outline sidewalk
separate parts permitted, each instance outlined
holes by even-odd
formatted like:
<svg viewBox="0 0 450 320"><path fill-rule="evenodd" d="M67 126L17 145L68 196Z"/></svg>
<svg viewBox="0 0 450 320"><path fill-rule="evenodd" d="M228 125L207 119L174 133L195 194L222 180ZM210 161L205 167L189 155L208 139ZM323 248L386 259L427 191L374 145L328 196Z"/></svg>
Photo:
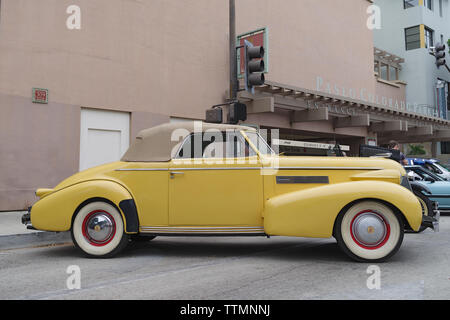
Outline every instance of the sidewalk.
<svg viewBox="0 0 450 320"><path fill-rule="evenodd" d="M46 232L34 230L29 230L21 223L21 216L27 212L21 211L16 211L14 212L0 212L0 250L20 248L67 243L71 242L70 232Z"/></svg>

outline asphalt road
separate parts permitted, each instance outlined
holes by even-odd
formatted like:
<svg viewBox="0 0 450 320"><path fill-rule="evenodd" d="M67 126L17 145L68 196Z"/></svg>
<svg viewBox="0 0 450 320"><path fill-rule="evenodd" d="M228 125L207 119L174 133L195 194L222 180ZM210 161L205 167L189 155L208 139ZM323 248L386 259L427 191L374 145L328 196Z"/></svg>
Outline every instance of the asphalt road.
<svg viewBox="0 0 450 320"><path fill-rule="evenodd" d="M450 299L450 216L443 216L441 220L441 230L438 234L428 230L421 234L406 234L402 248L390 261L378 265L380 273L380 289L368 289L367 282L373 274L366 273L370 264L358 263L349 260L339 249L334 239L325 240L277 237L266 238L157 238L151 242L131 244L119 257L111 259L86 259L70 244L61 246L7 250L0 251L0 299L216 299L221 300L262 299L436 299ZM74 280L71 265L80 270L80 289L68 289L68 280ZM72 285L77 282L69 281Z"/></svg>

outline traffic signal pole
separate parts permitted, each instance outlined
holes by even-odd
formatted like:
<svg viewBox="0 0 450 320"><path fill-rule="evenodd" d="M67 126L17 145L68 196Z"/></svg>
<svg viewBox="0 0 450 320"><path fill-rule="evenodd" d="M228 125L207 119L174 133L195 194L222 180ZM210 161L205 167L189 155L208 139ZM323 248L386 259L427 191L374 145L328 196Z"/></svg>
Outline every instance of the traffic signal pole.
<svg viewBox="0 0 450 320"><path fill-rule="evenodd" d="M236 39L236 21L235 0L229 0L229 39L230 69L230 100L234 101L237 99L237 95L239 88L237 72L237 62Z"/></svg>
<svg viewBox="0 0 450 320"><path fill-rule="evenodd" d="M224 109L227 105L226 119L226 123L236 124L247 119L247 108L245 104L239 102L238 97L238 92L244 89L240 90L238 77L237 54L238 49L244 48L245 56L240 58L245 59L245 90L254 94L253 86L264 84L264 60L264 48L261 46L254 46L246 40L243 46L236 46L236 11L235 0L229 0L229 52L230 60L229 64L230 68L230 84L229 88L230 92L230 97L226 103L216 105L206 111L206 121L210 123L222 123L224 119ZM262 59L256 62L255 59Z"/></svg>

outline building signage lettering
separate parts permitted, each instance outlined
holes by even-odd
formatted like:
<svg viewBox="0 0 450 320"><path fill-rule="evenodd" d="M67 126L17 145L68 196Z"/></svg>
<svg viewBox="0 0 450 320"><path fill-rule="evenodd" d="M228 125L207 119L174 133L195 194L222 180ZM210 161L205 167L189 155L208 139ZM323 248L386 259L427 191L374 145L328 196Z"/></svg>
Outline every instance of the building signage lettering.
<svg viewBox="0 0 450 320"><path fill-rule="evenodd" d="M352 88L346 88L330 82L326 82L321 76L317 76L316 81L316 90L322 92L336 95L344 97L380 105L394 109L418 113L429 116L436 116L434 108L427 106L421 106L416 103L412 103L391 98L374 94L370 92L365 88L361 88L359 91Z"/></svg>

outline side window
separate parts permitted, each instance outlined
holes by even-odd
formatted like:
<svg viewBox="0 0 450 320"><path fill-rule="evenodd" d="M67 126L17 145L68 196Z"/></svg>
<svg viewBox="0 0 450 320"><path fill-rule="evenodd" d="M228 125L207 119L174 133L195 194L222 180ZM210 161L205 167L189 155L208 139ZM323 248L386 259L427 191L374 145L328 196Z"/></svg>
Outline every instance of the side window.
<svg viewBox="0 0 450 320"><path fill-rule="evenodd" d="M202 156L202 134L200 133L195 133L197 134L192 134L187 137L184 141L181 148L178 153L176 158L182 159L186 159L201 158Z"/></svg>
<svg viewBox="0 0 450 320"><path fill-rule="evenodd" d="M226 157L226 142L225 135L221 132L207 132L203 134L204 143L203 143L202 158L210 158L221 159Z"/></svg>
<svg viewBox="0 0 450 320"><path fill-rule="evenodd" d="M241 136L239 132L217 132L194 133L187 137L184 141L176 157L179 159L195 159L204 158L209 159L214 158L218 159L229 158L236 158L247 157L257 155L249 145L247 141Z"/></svg>
<svg viewBox="0 0 450 320"><path fill-rule="evenodd" d="M432 164L428 165L430 166L430 169L429 170L433 172L438 174L442 174L443 172L436 166Z"/></svg>
<svg viewBox="0 0 450 320"><path fill-rule="evenodd" d="M421 37L420 32L421 34L420 26L413 26L415 27L406 28L405 31L405 36L406 50L420 49L421 45Z"/></svg>
<svg viewBox="0 0 450 320"><path fill-rule="evenodd" d="M413 178L414 180L421 181L423 180L423 176L422 178L420 175L413 171L410 171L409 174L409 176Z"/></svg>
<svg viewBox="0 0 450 320"><path fill-rule="evenodd" d="M422 180L426 180L428 179L433 180L435 179L426 172L421 170L420 169L417 173L421 176Z"/></svg>
<svg viewBox="0 0 450 320"><path fill-rule="evenodd" d="M227 157L232 158L240 158L245 157L256 156L256 154L254 150L250 147L248 143L244 138L239 132L230 132L232 133L227 133Z"/></svg>

